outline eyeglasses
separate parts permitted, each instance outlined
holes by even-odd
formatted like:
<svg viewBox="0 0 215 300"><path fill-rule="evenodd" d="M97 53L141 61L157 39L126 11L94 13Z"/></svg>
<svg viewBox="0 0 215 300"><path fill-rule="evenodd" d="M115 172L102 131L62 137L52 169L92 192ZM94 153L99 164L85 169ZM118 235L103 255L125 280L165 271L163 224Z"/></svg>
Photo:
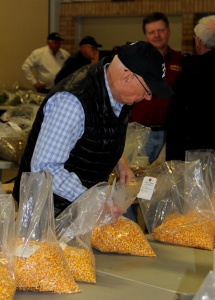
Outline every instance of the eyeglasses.
<svg viewBox="0 0 215 300"><path fill-rule="evenodd" d="M137 79L144 89L148 96L151 96L153 94L147 90L149 89L146 89L146 88L143 84L139 79L135 73L133 73L136 79ZM126 72L130 70L124 70Z"/></svg>
<svg viewBox="0 0 215 300"><path fill-rule="evenodd" d="M135 73L133 73L135 77L139 82L142 86L148 95L149 96L153 95L152 94L152 93L148 91L141 81L139 79Z"/></svg>

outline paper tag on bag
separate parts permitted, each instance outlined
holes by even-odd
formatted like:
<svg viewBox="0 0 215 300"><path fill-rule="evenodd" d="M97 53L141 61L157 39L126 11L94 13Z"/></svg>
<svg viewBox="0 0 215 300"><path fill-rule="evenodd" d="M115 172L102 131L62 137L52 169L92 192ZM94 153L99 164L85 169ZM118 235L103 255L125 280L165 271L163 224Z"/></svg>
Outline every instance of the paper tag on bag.
<svg viewBox="0 0 215 300"><path fill-rule="evenodd" d="M27 245L22 244L18 246L15 251L15 256L28 258L29 257L35 253L40 247L40 246L32 244L29 244Z"/></svg>
<svg viewBox="0 0 215 300"><path fill-rule="evenodd" d="M63 242L60 242L60 246L62 250L66 250L65 249L67 246L67 244Z"/></svg>
<svg viewBox="0 0 215 300"><path fill-rule="evenodd" d="M23 130L15 123L10 121L8 123L11 127L12 128L16 131L19 132Z"/></svg>
<svg viewBox="0 0 215 300"><path fill-rule="evenodd" d="M148 200L150 200L152 196L157 180L157 179L153 177L145 176L142 183L140 190L137 196L138 198L142 198Z"/></svg>

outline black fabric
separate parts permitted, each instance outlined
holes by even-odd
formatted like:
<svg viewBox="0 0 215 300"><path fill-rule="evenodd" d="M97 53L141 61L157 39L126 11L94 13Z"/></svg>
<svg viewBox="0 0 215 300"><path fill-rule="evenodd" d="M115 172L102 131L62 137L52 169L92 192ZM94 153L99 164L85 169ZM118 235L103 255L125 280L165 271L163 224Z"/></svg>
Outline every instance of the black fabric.
<svg viewBox="0 0 215 300"><path fill-rule="evenodd" d="M50 91L50 89L40 88L42 89L37 89L38 94L39 93L48 94Z"/></svg>
<svg viewBox="0 0 215 300"><path fill-rule="evenodd" d="M71 202L63 198L59 197L54 197L54 216L55 218L65 209L71 204Z"/></svg>
<svg viewBox="0 0 215 300"><path fill-rule="evenodd" d="M13 193L15 198L19 203L19 195L20 181L22 172L30 172L30 163L36 142L43 119L43 107L47 101L55 92L66 91L73 93L80 101L83 107L85 114L85 132L72 151L64 167L70 172L75 172L85 187L89 188L99 182L107 181L109 176L122 154L124 149L127 125L131 107L124 105L119 117L116 117L112 109L105 84L103 68L106 63L111 61L112 58L103 58L97 65L88 65L83 67L69 76L58 84L55 89L51 91L44 101L39 109L28 140L21 162L18 174L15 183ZM54 193L54 203L57 208L61 207L61 198ZM63 209L66 206L62 203Z"/></svg>
<svg viewBox="0 0 215 300"><path fill-rule="evenodd" d="M166 127L164 126L151 126L150 129L151 127L151 131L165 131L166 129Z"/></svg>
<svg viewBox="0 0 215 300"><path fill-rule="evenodd" d="M138 41L131 44L124 45L119 49L118 56L120 60L123 64L127 68L134 73L142 77L151 90L153 94L161 98L168 98L173 95L173 91L168 84L164 79L165 75L165 65L164 60L162 56L158 50L151 44L147 42L142 41Z"/></svg>
<svg viewBox="0 0 215 300"><path fill-rule="evenodd" d="M184 57L182 63L182 71L178 79L175 90L175 94L173 97L167 117L167 130L166 153L166 160L185 160L185 151L195 149L215 149L215 140L213 137L213 129L215 129L214 120L214 87L215 53L214 49L202 55L197 55Z"/></svg>
<svg viewBox="0 0 215 300"><path fill-rule="evenodd" d="M63 66L59 72L57 74L55 78L55 85L56 85L63 79L69 75L83 66L91 63L91 60L86 59L79 50L78 52L73 55L70 56L65 62Z"/></svg>
<svg viewBox="0 0 215 300"><path fill-rule="evenodd" d="M64 40L60 35L59 33L55 32L51 33L50 33L47 38L47 40L56 40L63 41Z"/></svg>
<svg viewBox="0 0 215 300"><path fill-rule="evenodd" d="M94 46L96 48L102 47L102 45L96 42L96 40L91 36L86 36L80 41L79 46L88 44Z"/></svg>

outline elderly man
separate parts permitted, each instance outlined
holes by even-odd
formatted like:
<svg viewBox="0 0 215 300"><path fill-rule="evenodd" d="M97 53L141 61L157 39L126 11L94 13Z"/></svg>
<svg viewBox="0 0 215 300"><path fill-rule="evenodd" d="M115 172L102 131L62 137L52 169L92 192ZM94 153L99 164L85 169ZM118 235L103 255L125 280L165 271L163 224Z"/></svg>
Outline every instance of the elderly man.
<svg viewBox="0 0 215 300"><path fill-rule="evenodd" d="M31 83L33 87L37 92L44 93L48 93L53 86L54 88L54 80L56 75L62 67L64 63L70 55L69 52L61 48L61 41L64 41L61 37L58 32L53 32L48 35L47 40L47 45L43 47L34 50L26 59L22 66L22 68L25 78Z"/></svg>
<svg viewBox="0 0 215 300"><path fill-rule="evenodd" d="M13 192L15 199L19 202L20 179L23 172L38 172L44 169L53 175L53 185L55 217L87 189L100 182L107 181L114 167L121 184L129 184L134 175L122 156L124 149L127 128L130 111L134 103L144 100L150 101L153 93L161 97L168 97L172 95L172 90L164 79L164 64L162 56L157 49L147 42L140 41L129 45L122 46L118 54L113 57L105 57L96 64L84 66L61 81L47 96L40 107L28 139L27 145L21 161Z"/></svg>

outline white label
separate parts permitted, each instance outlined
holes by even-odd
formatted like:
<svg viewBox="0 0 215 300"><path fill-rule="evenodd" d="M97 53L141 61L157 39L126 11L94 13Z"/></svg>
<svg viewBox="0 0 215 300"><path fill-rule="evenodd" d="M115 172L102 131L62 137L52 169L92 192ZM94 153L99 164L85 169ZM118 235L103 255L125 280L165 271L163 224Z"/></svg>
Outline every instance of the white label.
<svg viewBox="0 0 215 300"><path fill-rule="evenodd" d="M7 123L16 131L22 131L22 130L17 124L10 121Z"/></svg>
<svg viewBox="0 0 215 300"><path fill-rule="evenodd" d="M60 242L60 246L63 251L67 246L67 244L63 242Z"/></svg>
<svg viewBox="0 0 215 300"><path fill-rule="evenodd" d="M20 257L24 257L27 258L34 254L40 247L40 246L32 244L29 244L27 245L22 244L18 246L15 251L15 255Z"/></svg>
<svg viewBox="0 0 215 300"><path fill-rule="evenodd" d="M157 179L153 177L145 176L142 183L140 190L137 196L138 198L142 198L148 200L150 200L152 196L156 182L157 182Z"/></svg>

